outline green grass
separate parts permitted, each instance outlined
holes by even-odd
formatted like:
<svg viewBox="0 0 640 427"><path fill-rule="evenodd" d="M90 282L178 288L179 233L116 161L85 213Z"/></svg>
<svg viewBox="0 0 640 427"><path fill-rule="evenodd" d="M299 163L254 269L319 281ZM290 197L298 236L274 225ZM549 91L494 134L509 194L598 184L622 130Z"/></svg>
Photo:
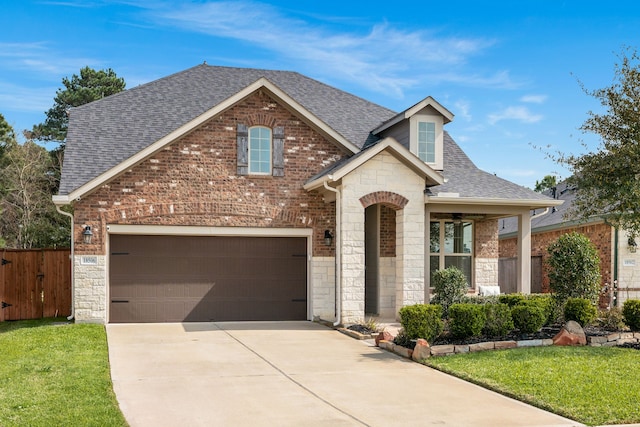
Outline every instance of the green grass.
<svg viewBox="0 0 640 427"><path fill-rule="evenodd" d="M561 347L549 346L473 353L427 359L427 365L536 406L588 425L640 423L640 350L600 347Z"/></svg>
<svg viewBox="0 0 640 427"><path fill-rule="evenodd" d="M4 427L15 426L127 426L126 422L119 409L112 387L110 376L105 328L101 325L77 324L55 325L67 319L46 319L32 321L0 322L0 425Z"/></svg>

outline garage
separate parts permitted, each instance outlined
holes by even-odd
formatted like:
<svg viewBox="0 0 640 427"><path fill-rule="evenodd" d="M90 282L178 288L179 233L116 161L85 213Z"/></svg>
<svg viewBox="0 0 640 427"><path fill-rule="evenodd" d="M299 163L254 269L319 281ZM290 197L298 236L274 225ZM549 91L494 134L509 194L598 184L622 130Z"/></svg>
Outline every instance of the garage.
<svg viewBox="0 0 640 427"><path fill-rule="evenodd" d="M109 274L110 292L109 314L111 323L183 322L263 320L307 320L307 239L303 237L176 236L144 235L124 235L112 234L110 238Z"/></svg>

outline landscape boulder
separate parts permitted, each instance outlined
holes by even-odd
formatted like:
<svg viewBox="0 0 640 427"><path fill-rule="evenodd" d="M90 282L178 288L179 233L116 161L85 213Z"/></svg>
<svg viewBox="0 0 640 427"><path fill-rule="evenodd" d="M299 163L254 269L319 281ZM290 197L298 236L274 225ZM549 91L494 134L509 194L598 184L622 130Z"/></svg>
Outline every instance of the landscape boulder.
<svg viewBox="0 0 640 427"><path fill-rule="evenodd" d="M586 336L584 330L577 322L573 321L568 321L562 328L558 334L553 338L553 345L567 346L587 345Z"/></svg>
<svg viewBox="0 0 640 427"><path fill-rule="evenodd" d="M412 359L417 362L419 362L430 357L431 355L431 349L429 343L424 339L417 339L415 347L412 354Z"/></svg>
<svg viewBox="0 0 640 427"><path fill-rule="evenodd" d="M394 338L389 332L385 331L381 331L375 338L376 347L377 346L379 346L380 341L384 340L385 341L393 341Z"/></svg>

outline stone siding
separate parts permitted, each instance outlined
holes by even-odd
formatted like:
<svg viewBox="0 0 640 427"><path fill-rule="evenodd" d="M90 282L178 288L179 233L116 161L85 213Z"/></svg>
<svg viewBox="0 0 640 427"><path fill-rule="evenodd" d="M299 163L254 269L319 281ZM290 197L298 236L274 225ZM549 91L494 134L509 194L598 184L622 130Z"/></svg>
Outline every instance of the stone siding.
<svg viewBox="0 0 640 427"><path fill-rule="evenodd" d="M364 283L365 277L364 266L365 262L364 243L364 208L359 199L372 193L385 192L395 193L408 201L404 207L396 211L396 273L395 298L396 310L405 305L424 302L424 179L418 176L388 152L382 152L368 162L346 176L342 179L342 227L341 231L343 272L342 283L342 323L354 322L364 318Z"/></svg>
<svg viewBox="0 0 640 427"><path fill-rule="evenodd" d="M75 320L79 322L90 323L105 323L107 318L107 292L106 279L108 275L106 269L106 256L93 256L97 261L97 265L83 265L81 262L82 256L74 256L75 291L74 296Z"/></svg>
<svg viewBox="0 0 640 427"><path fill-rule="evenodd" d="M313 318L319 318L325 320L331 320L335 319L335 257L313 257L311 263L311 272L312 288L311 292L312 304L312 314Z"/></svg>

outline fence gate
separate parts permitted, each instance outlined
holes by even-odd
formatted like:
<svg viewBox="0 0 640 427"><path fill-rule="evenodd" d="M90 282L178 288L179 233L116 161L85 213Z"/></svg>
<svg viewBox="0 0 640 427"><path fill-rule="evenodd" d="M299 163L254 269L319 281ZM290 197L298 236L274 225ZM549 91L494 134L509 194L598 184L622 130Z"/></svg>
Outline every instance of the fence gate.
<svg viewBox="0 0 640 427"><path fill-rule="evenodd" d="M499 258L499 276L498 283L500 288L500 292L504 294L517 293L517 258ZM542 293L542 256L531 256L531 293Z"/></svg>
<svg viewBox="0 0 640 427"><path fill-rule="evenodd" d="M2 307L0 311L0 321L9 320L19 320L70 315L71 303L71 272L70 253L69 249L59 250L47 249L25 250L18 250L6 249L1 251L2 257L0 268L0 303Z"/></svg>

